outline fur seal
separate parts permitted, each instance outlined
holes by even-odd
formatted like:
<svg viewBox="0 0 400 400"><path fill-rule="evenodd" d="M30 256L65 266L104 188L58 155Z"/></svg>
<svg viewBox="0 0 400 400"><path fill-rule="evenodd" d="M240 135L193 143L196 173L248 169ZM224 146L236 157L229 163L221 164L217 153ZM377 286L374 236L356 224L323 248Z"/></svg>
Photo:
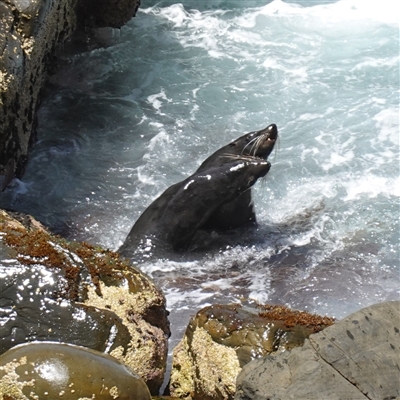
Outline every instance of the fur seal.
<svg viewBox="0 0 400 400"><path fill-rule="evenodd" d="M260 157L266 160L271 153L274 147L278 137L278 130L276 124L271 124L263 129L258 131L254 131L246 134L218 150L206 159L200 166L196 172L200 172L212 167L220 166L231 162L235 157L248 156ZM242 226L251 225L256 223L256 218L251 193L251 189L243 193L228 203L224 204L215 210L204 226L205 229L214 229L221 230L234 229Z"/></svg>
<svg viewBox="0 0 400 400"><path fill-rule="evenodd" d="M121 255L130 258L139 253L143 254L152 252L156 248L160 248L165 251L183 251L188 249L193 238L197 231L205 226L211 215L224 204L229 202L249 190L259 178L264 177L270 169L271 164L263 158L247 155L242 155L216 165L198 171L186 179L171 186L152 203L142 214L132 228L126 240L119 250Z"/></svg>

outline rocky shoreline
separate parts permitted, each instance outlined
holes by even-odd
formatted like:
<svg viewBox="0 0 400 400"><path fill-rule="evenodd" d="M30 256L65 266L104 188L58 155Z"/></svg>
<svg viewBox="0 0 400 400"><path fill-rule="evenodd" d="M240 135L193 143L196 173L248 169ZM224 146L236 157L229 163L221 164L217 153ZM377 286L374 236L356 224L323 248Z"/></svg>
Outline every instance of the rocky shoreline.
<svg viewBox="0 0 400 400"><path fill-rule="evenodd" d="M398 399L400 395L399 365L400 357L400 336L399 332L400 314L400 301L393 301L374 305L358 311L318 333L311 335L301 347L253 361L245 366L238 377L236 399L241 400L249 399L256 400L297 398L298 399Z"/></svg>
<svg viewBox="0 0 400 400"><path fill-rule="evenodd" d="M48 385L58 376L56 370L49 374L49 382L32 373L50 363L63 364L72 378L59 387L62 392L67 384L81 388L82 395L98 398L132 398L131 388L138 388L143 399L151 398L148 392L139 388L147 387L153 396L158 395L166 374L169 328L168 313L164 296L151 279L116 253L84 243L70 242L49 232L33 218L23 214L0 211L0 284L1 288L0 379L0 395L8 399L28 399L30 392L41 398L50 390ZM286 399L292 397L306 399L324 398L329 399L396 399L400 394L398 375L400 358L400 301L392 301L371 306L334 323L333 319L291 310L284 306L262 305L250 302L239 304L209 306L199 311L191 320L183 338L173 351L173 362L168 394L181 399ZM110 397L112 392L100 393L93 380L78 380L80 363L66 363L63 357L66 352L77 359L97 360L103 367L90 373L117 376L107 369L130 368L126 380L134 382L127 386L115 378L112 388L121 397ZM27 370L24 350L35 369Z"/></svg>
<svg viewBox="0 0 400 400"><path fill-rule="evenodd" d="M0 327L0 399L43 398L49 394L49 384L54 384L55 373L48 382L25 367L33 362L36 372L52 358L66 367L69 375L79 376L79 360L96 360L101 367L88 375L106 374L110 379L104 392L90 380L62 381L58 394L63 393L62 398L128 398L147 399L158 394L165 377L169 330L168 313L164 296L151 279L116 253L84 243L69 242L53 234L30 216L0 210ZM189 324L184 337L175 349L169 391L172 396L183 399L396 399L400 398L399 366L400 362L400 301L375 304L335 323L331 319L289 310L285 307L245 303L225 306L215 305L199 311ZM36 138L36 112L40 104L41 90L60 46L71 37L77 26L82 30L100 27L119 27L135 15L140 0L91 1L75 0L0 0L0 86L1 96L0 119L0 185L2 190L14 177L22 177L30 148ZM74 362L67 365L58 353L67 353ZM128 366L127 385L117 380L125 373L124 366ZM47 347L35 342L51 342Z"/></svg>

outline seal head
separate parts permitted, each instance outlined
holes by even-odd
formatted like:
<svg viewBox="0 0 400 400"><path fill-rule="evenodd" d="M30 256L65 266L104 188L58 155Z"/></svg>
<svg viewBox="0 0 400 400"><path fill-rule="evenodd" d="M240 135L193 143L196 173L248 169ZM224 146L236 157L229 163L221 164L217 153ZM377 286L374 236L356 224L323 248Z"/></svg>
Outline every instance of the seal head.
<svg viewBox="0 0 400 400"><path fill-rule="evenodd" d="M207 158L200 166L197 170L197 172L211 167L218 166L231 161L234 156L246 156L248 155L265 159L266 160L273 150L278 137L278 130L276 124L271 124L261 130L248 133L240 137L234 141L219 149Z"/></svg>
<svg viewBox="0 0 400 400"><path fill-rule="evenodd" d="M247 156L259 157L266 160L273 150L278 137L278 129L275 124L271 124L261 130L248 133L216 151L204 161L198 169L197 172L213 167L229 163L236 158ZM256 224L256 217L253 205L251 190L245 192L230 202L223 205L215 211L213 215L208 219L207 224L203 227L206 229L227 230Z"/></svg>

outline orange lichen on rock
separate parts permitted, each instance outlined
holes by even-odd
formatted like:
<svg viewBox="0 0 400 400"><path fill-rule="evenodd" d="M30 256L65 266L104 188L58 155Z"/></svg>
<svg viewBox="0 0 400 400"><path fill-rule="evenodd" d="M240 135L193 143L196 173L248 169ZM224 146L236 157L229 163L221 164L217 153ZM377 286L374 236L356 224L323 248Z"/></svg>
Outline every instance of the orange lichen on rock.
<svg viewBox="0 0 400 400"><path fill-rule="evenodd" d="M57 251L50 241L50 236L46 232L33 230L34 231L24 231L20 229L8 229L4 238L5 243L9 246L14 248L18 252L17 259L23 264L28 265L40 263L49 267L62 267L66 262L66 258L64 254Z"/></svg>
<svg viewBox="0 0 400 400"><path fill-rule="evenodd" d="M334 322L334 318L312 314L304 311L291 310L291 309L285 306L281 305L265 305L259 305L258 307L262 310L259 314L260 317L265 318L272 320L282 321L286 327L293 327L297 325L303 325L311 329L315 332L318 332L328 326L332 325Z"/></svg>
<svg viewBox="0 0 400 400"><path fill-rule="evenodd" d="M71 242L49 232L39 224L33 224L26 216L19 221L9 217L6 213L2 213L0 220L0 230L4 243L16 251L16 258L21 264L28 265L40 264L50 268L61 269L68 282L67 293L63 293L71 300L77 300L81 268L87 269L93 282L100 294L99 277L112 277L113 283L125 278L123 273L127 268L131 269L129 263L120 257L118 253L108 250L93 246L87 243Z"/></svg>

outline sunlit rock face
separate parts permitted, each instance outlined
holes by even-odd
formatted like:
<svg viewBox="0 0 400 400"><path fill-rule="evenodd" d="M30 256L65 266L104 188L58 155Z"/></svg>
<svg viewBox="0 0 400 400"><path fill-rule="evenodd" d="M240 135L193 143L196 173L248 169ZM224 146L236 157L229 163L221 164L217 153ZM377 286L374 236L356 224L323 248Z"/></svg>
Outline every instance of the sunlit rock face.
<svg viewBox="0 0 400 400"><path fill-rule="evenodd" d="M0 397L7 399L30 399L34 398L65 399L124 399L147 400L151 398L149 391L144 381L135 374L128 368L109 355L93 350L73 345L50 342L33 342L16 346L1 356L0 363Z"/></svg>
<svg viewBox="0 0 400 400"><path fill-rule="evenodd" d="M171 375L170 390L172 395L182 398L191 399L232 399L236 391L236 378L242 367L252 360L272 353L281 351L302 345L307 337L311 334L325 328L334 322L331 318L312 315L306 312L293 311L283 306L277 306L250 304L243 305L238 304L216 305L202 308L190 322L183 339L174 350L173 367Z"/></svg>
<svg viewBox="0 0 400 400"><path fill-rule="evenodd" d="M148 277L122 259L115 253L83 243L69 242L48 232L36 221L29 216L0 212L0 285L2 289L0 301L1 312L0 353L4 352L16 345L32 341L57 341L83 346L110 354L129 366L146 381L151 391L157 392L163 381L166 364L168 338L170 333L164 296Z"/></svg>
<svg viewBox="0 0 400 400"><path fill-rule="evenodd" d="M376 304L358 311L318 333L309 337L302 346L283 353L278 353L251 362L244 367L237 379L237 391L235 400L247 400L288 399L292 398L303 399L398 399L400 394L400 387L398 378L400 354L399 338L400 304L399 300Z"/></svg>

